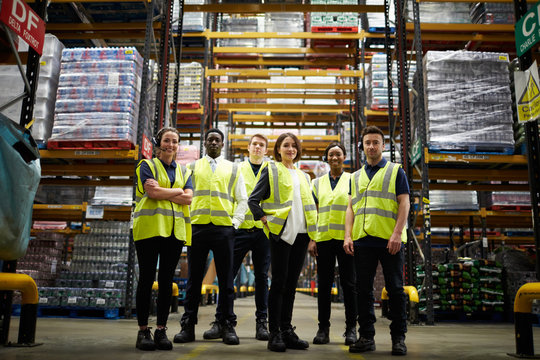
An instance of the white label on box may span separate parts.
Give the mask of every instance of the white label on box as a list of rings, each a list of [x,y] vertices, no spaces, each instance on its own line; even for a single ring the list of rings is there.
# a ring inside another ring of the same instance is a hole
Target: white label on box
[[[100,151],[75,151],[75,155],[80,156],[92,156],[99,155],[100,153]]]
[[[77,300],[77,297],[72,297],[74,296],[68,298],[68,304],[76,304]]]
[[[39,300],[39,304],[47,304],[48,302],[48,298],[46,297],[40,297]]]
[[[102,206],[89,206],[91,205],[87,206],[86,217],[88,219],[103,219],[104,213],[104,207]]]
[[[105,287],[110,288],[114,288],[114,282],[112,281],[106,281],[105,286]]]
[[[56,258],[55,260],[52,260],[51,265],[51,273],[54,273],[52,274],[56,273],[57,262]]]
[[[226,75],[229,76],[236,76],[240,75],[240,72],[227,72]]]
[[[97,298],[96,301],[96,305],[104,305],[106,302],[107,301],[103,298]]]
[[[184,77],[184,85],[187,86],[191,86],[191,77]]]
[[[111,87],[115,87],[119,86],[119,73],[109,73],[108,76],[108,86]]]
[[[229,35],[241,35],[244,33],[242,32],[228,32]]]
[[[292,34],[289,32],[277,32],[277,35],[284,36],[289,36]]]

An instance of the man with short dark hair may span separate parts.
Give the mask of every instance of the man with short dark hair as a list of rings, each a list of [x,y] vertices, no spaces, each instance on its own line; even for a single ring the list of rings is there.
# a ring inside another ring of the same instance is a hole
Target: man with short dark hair
[[[237,164],[224,159],[221,153],[224,143],[224,134],[218,129],[210,129],[205,133],[204,144],[206,151],[206,156],[189,165],[192,172],[192,181],[194,189],[194,194],[191,206],[192,244],[188,249],[188,280],[184,305],[185,311],[181,320],[182,331],[174,337],[174,342],[179,343],[191,342],[195,340],[194,328],[197,321],[198,310],[201,294],[201,288],[209,250],[213,252],[219,286],[219,296],[222,306],[220,316],[217,320],[221,330],[220,336],[225,344],[234,345],[240,344],[234,328],[236,324],[236,316],[233,311],[234,291],[232,265],[233,261],[234,231],[243,222],[247,207],[247,197],[242,175]]]

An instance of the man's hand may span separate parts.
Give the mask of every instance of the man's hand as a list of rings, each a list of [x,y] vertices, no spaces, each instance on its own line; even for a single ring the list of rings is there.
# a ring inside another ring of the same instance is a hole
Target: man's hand
[[[309,254],[313,257],[317,257],[318,255],[317,249],[316,242],[312,240],[311,239],[308,245],[308,250]]]
[[[388,242],[387,247],[388,250],[391,255],[395,255],[396,254],[400,251],[402,242],[401,241],[401,236],[402,235],[393,233]]]

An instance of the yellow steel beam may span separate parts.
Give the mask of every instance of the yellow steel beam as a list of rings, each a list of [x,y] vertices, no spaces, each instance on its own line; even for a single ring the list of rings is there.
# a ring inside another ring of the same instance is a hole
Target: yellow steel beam
[[[504,169],[500,170],[494,169],[466,169],[444,168],[429,168],[429,176],[431,180],[447,180],[476,181],[487,182],[496,180],[499,181],[528,181],[528,176],[527,169]],[[412,173],[416,179],[420,177],[415,168]]]
[[[457,2],[470,3],[474,3],[477,1],[471,0],[416,0],[419,2]],[[513,3],[513,1],[511,0],[487,0],[483,2],[494,3]],[[538,1],[536,0],[527,0],[528,3],[535,3]]]
[[[270,99],[283,98],[306,99],[324,99],[347,100],[351,100],[355,98],[353,94],[315,94],[281,93],[253,93],[244,92],[240,93],[217,93],[213,96],[218,99]]]
[[[306,105],[302,104],[220,104],[219,106],[220,110],[239,111],[249,111],[253,112],[272,111],[272,110],[282,112],[298,112],[321,113],[334,113],[349,112],[349,105],[314,105],[310,104]]]
[[[354,84],[302,84],[284,83],[280,84],[258,83],[212,83],[211,85],[213,89],[327,89],[350,90],[356,90],[356,85]]]
[[[331,76],[354,77],[363,77],[363,70],[301,70],[279,69],[260,69],[262,70],[254,69],[207,69],[205,70],[206,76],[227,76],[250,77],[259,77],[282,76]]]
[[[340,141],[340,135],[299,135],[298,138],[299,140],[316,141]],[[246,134],[229,134],[227,138],[234,140],[240,140],[249,141],[251,136],[252,135]],[[269,141],[275,141],[280,135],[267,135]]]
[[[336,120],[335,116],[327,115],[320,115],[302,114],[298,116],[273,115],[259,114],[233,114],[233,121],[236,122],[335,122]]]
[[[40,185],[61,186],[133,186],[133,178],[125,179],[90,179],[82,178],[78,179],[66,178],[42,178],[40,181]]]
[[[305,47],[293,48],[263,48],[229,47],[214,47],[213,50],[214,54],[223,53],[232,53],[236,54],[241,53],[272,54],[318,54],[333,55],[331,54],[341,55],[345,54],[350,55],[355,55],[357,49],[353,48],[309,48]]]
[[[121,159],[125,160],[127,159],[138,160],[138,144],[135,149],[131,150],[109,149],[111,150],[40,150],[40,157],[43,159]]]
[[[208,32],[206,36],[210,39],[237,39],[241,38],[246,39],[258,39],[262,38],[267,39],[314,39],[337,40],[358,40],[363,39],[365,33],[340,33],[296,32]]]
[[[422,41],[470,41],[485,42],[514,43],[515,39],[513,35],[497,34],[490,35],[480,34],[471,34],[449,33],[426,33],[422,35]],[[407,34],[407,40],[414,40],[413,34]]]
[[[514,24],[458,24],[428,23],[421,23],[420,28],[422,32],[433,32],[440,33],[448,32],[459,33],[514,33]],[[414,24],[410,23],[406,23],[406,31],[414,31]],[[423,33],[422,38],[425,34]]]
[[[70,175],[75,176],[133,176],[135,169],[135,163],[77,163],[75,164],[42,164],[42,176],[66,176]]]
[[[240,3],[236,4],[232,3],[223,3],[219,4],[189,5],[184,5],[184,12],[204,12],[227,13],[258,13],[281,12],[343,12],[366,13],[380,13],[384,12],[384,5],[319,5],[297,4],[288,4],[284,3],[278,4],[262,4]]]
[[[507,155],[485,154],[459,154],[437,153],[429,153],[425,148],[426,162],[434,164],[436,163],[457,164],[499,164],[503,163],[506,164],[527,165],[527,159],[525,155]]]
[[[355,60],[350,58],[336,59],[314,59],[314,60],[299,58],[295,59],[295,58],[280,59],[270,58],[236,59],[228,58],[214,57],[214,64],[218,65],[237,66],[295,66],[325,67],[336,67],[346,65],[355,65]]]

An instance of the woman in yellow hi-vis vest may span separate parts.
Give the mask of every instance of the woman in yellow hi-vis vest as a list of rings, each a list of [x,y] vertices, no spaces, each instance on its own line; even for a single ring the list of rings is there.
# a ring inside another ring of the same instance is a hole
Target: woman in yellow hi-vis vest
[[[297,281],[305,259],[308,243],[316,234],[317,211],[310,187],[310,179],[308,175],[297,168],[294,163],[301,158],[301,143],[293,133],[284,133],[278,137],[274,149],[274,157],[275,161],[266,163],[260,171],[260,178],[252,192],[248,202],[255,220],[261,220],[264,225],[264,231],[270,240],[272,280],[268,301],[269,334],[268,349],[272,351],[283,352],[286,348],[299,349],[305,349],[309,347],[308,341],[299,339],[291,324]]]
[[[343,248],[343,244],[345,229],[345,218],[349,195],[350,173],[342,171],[346,155],[345,147],[340,142],[331,142],[325,150],[323,159],[330,164],[330,172],[318,178],[313,181],[313,194],[318,204],[318,216],[317,237],[310,242],[308,249],[311,255],[317,259],[318,297],[317,295],[319,328],[313,340],[313,344],[325,344],[329,342],[329,333],[331,309],[331,293],[334,277],[336,258],[338,262],[340,283],[343,293],[346,323],[345,338],[345,345],[350,345],[356,342],[356,325],[357,321],[354,260],[353,256],[346,254]]]
[[[190,170],[177,164],[175,160],[179,145],[179,134],[176,128],[162,128],[155,137],[156,157],[149,160],[142,160],[137,167],[137,191],[136,205],[133,215],[133,232],[139,267],[139,278],[136,297],[137,316],[139,328],[136,347],[142,350],[172,350],[172,344],[166,336],[166,327],[172,293],[172,283],[174,272],[179,260],[184,244],[190,245],[191,239],[191,230],[189,206],[193,195],[193,188],[191,184]],[[156,328],[153,339],[148,324],[148,320],[152,287],[159,257],[157,312]]]

